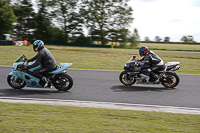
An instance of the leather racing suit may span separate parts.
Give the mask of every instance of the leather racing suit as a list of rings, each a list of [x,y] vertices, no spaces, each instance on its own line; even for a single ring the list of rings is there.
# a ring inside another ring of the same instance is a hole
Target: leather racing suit
[[[57,67],[56,62],[53,56],[50,51],[46,48],[45,47],[41,49],[40,49],[37,54],[37,55],[32,58],[27,60],[29,62],[31,62],[35,60],[35,61],[32,65],[28,65],[27,68],[28,69],[36,67],[40,64],[41,64],[42,68],[37,69],[32,72],[29,71],[30,74],[41,79],[45,76],[43,74],[47,73],[47,72],[55,70]]]
[[[151,75],[152,76],[154,77],[156,72],[160,71],[160,70],[164,69],[165,65],[164,67],[164,63],[162,59],[156,54],[152,51],[151,50],[147,52],[146,55],[139,61],[143,61],[144,65],[140,68],[143,69],[147,69],[148,65],[150,65],[150,71],[149,71]]]

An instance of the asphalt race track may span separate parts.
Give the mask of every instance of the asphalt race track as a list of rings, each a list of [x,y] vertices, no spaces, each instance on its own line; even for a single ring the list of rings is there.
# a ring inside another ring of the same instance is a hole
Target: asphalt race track
[[[54,88],[51,89],[47,88],[30,88],[26,87],[20,90],[16,90],[10,87],[7,83],[7,76],[10,71],[10,67],[5,67],[1,66],[0,69],[0,98],[5,97],[31,98],[50,99],[72,100],[87,101],[109,102],[116,103],[139,104],[151,105],[168,106],[180,107],[195,108],[200,108],[200,75],[179,75],[181,80],[179,85],[174,89],[168,89],[164,87],[160,84],[161,85],[140,85],[136,84],[130,87],[127,87],[121,84],[118,78],[120,71],[107,71],[85,70],[81,70],[69,69],[67,74],[71,75],[74,80],[74,85],[70,91],[66,92],[59,92]]]

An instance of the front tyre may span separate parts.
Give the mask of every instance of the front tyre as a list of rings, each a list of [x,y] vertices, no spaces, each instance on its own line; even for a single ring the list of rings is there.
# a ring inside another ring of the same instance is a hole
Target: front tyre
[[[59,74],[55,76],[53,84],[56,89],[60,91],[66,91],[70,90],[73,85],[73,80],[68,74],[62,73],[60,74]]]
[[[169,72],[165,74],[166,78],[165,78],[161,81],[162,85],[166,87],[167,88],[172,88],[176,87],[179,83],[180,81],[179,76],[175,73],[173,73]]]
[[[15,76],[11,75],[8,75],[7,80],[8,84],[15,89],[20,89],[24,87],[25,87],[26,84],[25,81],[19,78],[18,77],[15,81]]]
[[[120,79],[121,83],[127,86],[129,86],[133,85],[136,81],[134,77],[128,74],[126,74],[128,73],[124,71],[122,72],[121,73],[119,77],[119,81]]]

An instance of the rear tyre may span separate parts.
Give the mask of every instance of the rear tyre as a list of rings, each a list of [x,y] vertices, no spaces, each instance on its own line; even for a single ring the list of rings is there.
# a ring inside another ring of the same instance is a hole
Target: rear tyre
[[[59,74],[55,76],[53,84],[56,89],[60,91],[67,91],[71,89],[73,85],[73,80],[68,74],[62,73],[60,74]]]
[[[175,73],[173,73],[169,72],[165,74],[166,76],[166,78],[161,81],[162,85],[166,87],[167,88],[172,88],[176,87],[179,83],[180,81],[179,76]]]
[[[125,85],[128,86],[129,86],[133,85],[136,81],[134,77],[129,75],[130,74],[126,74],[128,73],[124,71],[122,72],[121,73],[119,77],[120,82]]]
[[[8,84],[15,89],[20,89],[24,87],[25,87],[26,84],[25,81],[19,78],[16,79],[16,82],[15,80],[15,76],[11,75],[8,75],[7,80]]]

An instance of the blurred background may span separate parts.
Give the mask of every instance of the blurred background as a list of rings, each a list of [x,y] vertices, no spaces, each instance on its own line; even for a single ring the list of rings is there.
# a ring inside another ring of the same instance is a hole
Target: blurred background
[[[200,2],[193,0],[168,0],[167,2],[163,0],[88,0],[0,0],[0,40],[20,41],[27,40],[31,42],[35,40],[42,40],[49,44],[58,43],[87,44],[110,45],[117,47],[124,47],[128,45],[133,47],[138,45],[141,42],[163,42],[167,43],[172,42],[177,42],[194,43],[198,42],[199,37],[199,33],[198,29],[200,20],[198,17],[197,12],[200,6]]]

